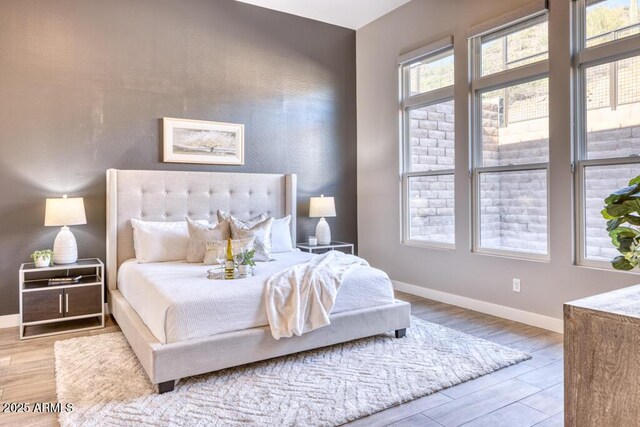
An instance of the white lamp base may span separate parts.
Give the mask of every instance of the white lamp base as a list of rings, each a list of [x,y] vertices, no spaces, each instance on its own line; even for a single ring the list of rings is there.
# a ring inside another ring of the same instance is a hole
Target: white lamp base
[[[69,264],[74,263],[78,260],[77,245],[75,237],[67,226],[63,226],[57,236],[54,243],[53,252],[54,252],[53,261],[56,264]]]
[[[326,221],[324,217],[322,217],[317,224],[315,234],[317,238],[318,245],[326,245],[330,244],[331,240],[331,234],[329,225]]]

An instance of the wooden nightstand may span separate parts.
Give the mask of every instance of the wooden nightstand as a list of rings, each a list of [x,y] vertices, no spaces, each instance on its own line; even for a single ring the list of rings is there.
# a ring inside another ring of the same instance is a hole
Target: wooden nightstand
[[[21,265],[19,273],[20,317],[20,339],[26,339],[104,327],[104,266],[101,260],[96,258],[79,259],[76,263],[39,268],[35,267],[34,263],[25,263]],[[78,276],[82,276],[78,283],[50,285],[48,279],[63,276]]]
[[[296,247],[304,251],[311,253],[322,252],[326,252],[330,250],[334,250],[338,249],[340,250],[349,251],[353,256],[354,252],[354,245],[350,243],[341,242],[337,241],[333,241],[326,245],[319,245],[311,246],[306,243],[297,243]]]

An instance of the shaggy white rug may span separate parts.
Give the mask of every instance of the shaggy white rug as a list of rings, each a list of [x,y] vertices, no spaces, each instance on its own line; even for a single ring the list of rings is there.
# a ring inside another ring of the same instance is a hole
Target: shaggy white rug
[[[74,404],[74,412],[59,414],[61,426],[96,425],[135,426],[144,425],[166,426],[183,425],[267,425],[271,426],[300,425],[338,425],[417,398],[528,359],[527,354],[413,317],[406,338],[396,339],[391,333],[181,380],[173,393],[157,394],[123,335],[119,332],[55,342],[55,361],[58,402]]]

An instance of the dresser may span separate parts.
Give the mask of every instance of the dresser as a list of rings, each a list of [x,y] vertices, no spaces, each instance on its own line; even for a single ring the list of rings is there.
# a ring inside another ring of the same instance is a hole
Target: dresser
[[[565,415],[565,426],[571,427],[606,426],[622,427],[627,426],[638,426],[640,422],[640,285],[638,285],[570,302],[564,305]]]

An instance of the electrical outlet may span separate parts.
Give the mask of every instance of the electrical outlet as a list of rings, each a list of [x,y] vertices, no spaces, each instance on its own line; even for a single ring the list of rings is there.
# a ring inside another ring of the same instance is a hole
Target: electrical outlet
[[[521,280],[517,278],[513,278],[513,292],[521,292]]]

